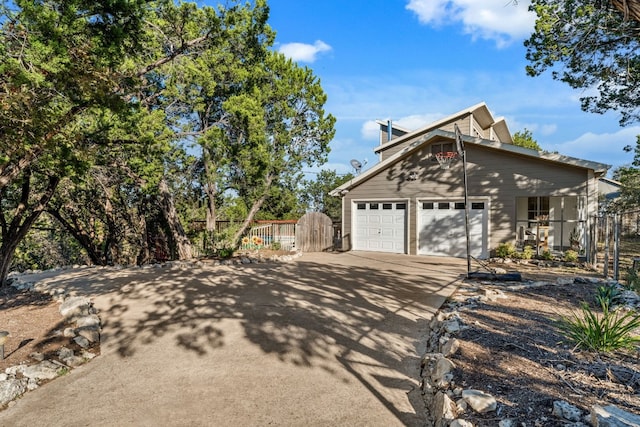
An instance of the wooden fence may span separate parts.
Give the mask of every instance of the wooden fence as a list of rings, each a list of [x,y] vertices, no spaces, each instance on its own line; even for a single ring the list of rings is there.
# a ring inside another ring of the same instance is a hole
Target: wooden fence
[[[304,215],[298,222],[296,229],[296,249],[305,252],[319,252],[332,250],[334,246],[334,229],[332,221],[327,215],[317,212],[311,212]]]

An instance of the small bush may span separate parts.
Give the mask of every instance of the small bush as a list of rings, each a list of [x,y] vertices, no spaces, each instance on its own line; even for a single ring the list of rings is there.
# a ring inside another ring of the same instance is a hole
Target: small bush
[[[531,246],[530,245],[525,245],[521,254],[521,259],[526,259],[524,260],[532,259],[535,254],[535,252]]]
[[[281,249],[281,242],[274,242],[271,244],[271,248],[276,251]]]
[[[564,258],[563,256],[564,261],[569,262],[577,262],[579,253],[573,250],[566,250],[564,253]]]
[[[234,253],[234,249],[232,248],[225,247],[217,250],[217,254],[220,258],[227,259],[232,257]]]
[[[551,260],[553,259],[553,255],[552,254],[549,250],[546,250],[540,254],[540,258],[544,260]]]
[[[574,313],[570,316],[561,318],[559,322],[559,329],[576,347],[595,352],[610,352],[625,349],[631,349],[640,342],[640,337],[633,335],[634,330],[640,327],[640,315],[633,311],[629,311],[623,314],[618,311],[610,311],[607,306],[602,305],[603,314],[599,315],[593,312],[587,303],[583,303],[581,307],[581,315]]]
[[[636,292],[640,292],[640,276],[638,273],[638,271],[632,268],[626,270],[626,275],[625,279],[626,283],[626,288]]]
[[[620,292],[615,285],[607,285],[598,287],[597,292],[595,299],[596,303],[600,306],[604,308],[609,309],[613,306],[614,301],[619,297]]]
[[[515,253],[516,255],[516,250],[512,243],[502,243],[496,248],[495,253],[497,257],[502,258],[509,258],[514,257]]]

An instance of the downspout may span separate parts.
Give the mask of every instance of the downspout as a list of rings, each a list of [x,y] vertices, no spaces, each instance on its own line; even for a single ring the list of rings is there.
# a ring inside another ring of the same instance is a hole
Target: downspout
[[[387,142],[391,141],[392,139],[392,121],[390,118],[388,121],[387,127],[388,125],[388,135]]]

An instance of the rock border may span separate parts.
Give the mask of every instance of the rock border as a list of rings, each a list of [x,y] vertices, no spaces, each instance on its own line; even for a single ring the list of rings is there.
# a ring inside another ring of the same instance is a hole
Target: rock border
[[[471,292],[464,292],[461,300],[454,300],[444,304],[430,322],[426,350],[421,362],[421,389],[427,412],[427,420],[433,427],[474,427],[473,423],[458,417],[470,411],[479,413],[496,412],[496,418],[500,418],[496,399],[484,391],[472,389],[462,389],[452,374],[456,364],[448,358],[456,353],[461,345],[455,335],[467,327],[460,316],[459,310],[469,310],[474,308],[479,301],[494,301],[499,298],[507,298],[502,289],[515,290],[531,287],[554,285],[558,286],[570,284],[591,282],[604,285],[611,285],[622,288],[621,283],[608,279],[576,277],[569,279],[565,277],[559,277],[556,282],[536,281],[505,283],[498,285],[492,282],[483,281],[477,284],[466,280],[462,283],[470,285]],[[640,417],[613,406],[594,405],[588,414],[576,407],[564,401],[554,401],[551,410],[552,415],[570,427],[640,427]],[[627,307],[640,309],[640,297],[634,291],[623,291],[621,295],[621,304]],[[515,421],[504,417],[498,423],[498,427],[515,427]],[[533,424],[542,426],[550,420],[542,416]],[[482,290],[482,285],[490,285]]]

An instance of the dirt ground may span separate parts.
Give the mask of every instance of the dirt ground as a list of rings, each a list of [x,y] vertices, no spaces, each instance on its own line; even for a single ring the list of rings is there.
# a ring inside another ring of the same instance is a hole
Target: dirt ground
[[[468,413],[460,418],[470,421],[476,426],[496,426],[499,420],[510,418],[519,426],[562,426],[567,424],[550,415],[555,400],[565,400],[587,413],[593,404],[615,405],[629,412],[640,415],[640,351],[614,354],[595,354],[574,349],[559,332],[555,325],[555,321],[579,310],[580,302],[588,302],[595,308],[594,299],[598,285],[587,281],[564,285],[555,284],[558,277],[580,277],[597,276],[593,273],[576,268],[564,269],[542,268],[527,266],[511,266],[513,270],[521,271],[524,280],[549,281],[554,285],[532,286],[516,290],[507,290],[513,283],[492,282],[471,280],[462,285],[449,302],[450,308],[458,310],[464,323],[468,327],[457,336],[461,343],[460,350],[451,358],[456,366],[454,376],[460,387],[478,389],[493,395],[498,400],[498,411],[483,415]],[[485,302],[476,300],[470,307],[462,303],[484,288],[501,289],[507,297]]]
[[[554,320],[577,309],[581,301],[592,301],[598,285],[589,282],[528,288],[515,291],[507,290],[505,283],[473,281],[464,283],[447,304],[451,307],[457,307],[465,324],[470,327],[460,333],[461,348],[452,359],[457,367],[454,373],[457,384],[462,387],[483,390],[493,395],[499,401],[499,411],[483,415],[469,413],[461,417],[470,421],[476,426],[495,426],[499,420],[510,418],[522,425],[530,426],[537,425],[551,426],[564,424],[554,420],[550,413],[554,400],[565,400],[586,411],[595,403],[603,405],[612,404],[640,416],[640,354],[595,355],[575,350],[566,343],[553,325]],[[63,345],[73,348],[73,343],[61,335],[65,325],[58,311],[58,304],[44,294],[20,292],[8,287],[0,292],[0,330],[10,331],[11,335],[5,344],[5,359],[0,361],[0,370],[21,363],[36,363],[28,356],[34,352],[53,354]],[[558,276],[587,276],[596,274],[577,269],[559,269],[513,266],[528,280],[548,280],[554,282]],[[491,302],[477,302],[471,307],[460,303],[475,295],[483,286],[504,287],[507,297]]]

